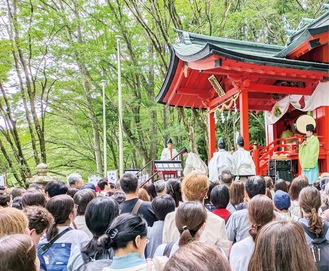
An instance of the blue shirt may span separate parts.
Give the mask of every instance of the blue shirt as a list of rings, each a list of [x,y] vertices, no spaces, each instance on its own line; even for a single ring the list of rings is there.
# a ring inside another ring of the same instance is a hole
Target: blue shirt
[[[116,269],[120,269],[129,268],[144,264],[146,263],[146,261],[144,257],[140,257],[137,252],[133,252],[122,256],[115,256],[114,255],[112,265],[111,263],[110,268]]]

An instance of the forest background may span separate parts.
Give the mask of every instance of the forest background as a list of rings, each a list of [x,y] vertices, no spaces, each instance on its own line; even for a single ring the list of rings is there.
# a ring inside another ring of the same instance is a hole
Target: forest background
[[[123,100],[124,168],[140,168],[153,159],[158,159],[167,139],[171,137],[177,150],[185,146],[197,153],[206,161],[208,156],[207,111],[166,107],[155,102],[155,98],[161,87],[169,65],[170,54],[169,49],[177,37],[173,27],[181,30],[220,37],[278,45],[284,45],[287,39],[282,16],[286,16],[291,28],[296,29],[302,18],[317,18],[326,11],[322,7],[323,1],[317,0],[137,0],[0,0],[0,173],[6,174],[8,185],[25,185],[25,180],[35,174],[37,163],[47,163],[52,175],[64,180],[65,176],[73,172],[79,172],[85,179],[92,175],[102,175],[103,165],[102,87],[106,91],[107,157],[107,169],[118,169],[118,80],[116,35],[121,35],[121,63]],[[226,112],[224,125],[218,115],[216,135],[225,137],[229,149],[234,146],[233,129],[239,130],[239,116]],[[252,143],[265,144],[263,113],[250,112],[250,135]]]

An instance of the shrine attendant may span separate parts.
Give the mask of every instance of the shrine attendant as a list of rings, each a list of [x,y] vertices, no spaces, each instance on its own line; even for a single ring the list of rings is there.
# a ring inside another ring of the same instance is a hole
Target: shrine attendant
[[[302,168],[302,175],[306,176],[308,178],[309,184],[313,184],[318,178],[318,168],[319,146],[319,142],[318,138],[314,136],[314,131],[315,129],[313,124],[307,124],[306,127],[306,138],[300,146],[299,151],[299,161]]]
[[[185,176],[192,172],[196,172],[207,176],[208,174],[208,169],[206,165],[198,155],[192,152],[188,153],[188,152],[187,148],[183,148],[181,151],[186,159],[185,167],[183,172],[184,176]]]
[[[178,153],[176,149],[173,149],[173,143],[171,139],[168,139],[167,142],[167,148],[164,148],[162,152],[160,160],[172,160]],[[177,156],[177,158],[176,161],[178,158]]]

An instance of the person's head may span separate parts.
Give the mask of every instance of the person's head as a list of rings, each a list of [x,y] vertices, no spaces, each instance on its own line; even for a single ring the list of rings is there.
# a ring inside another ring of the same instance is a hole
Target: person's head
[[[35,206],[33,205],[44,207],[46,206],[46,202],[47,202],[44,194],[41,192],[37,190],[33,190],[27,190],[24,194],[22,198],[22,204],[23,208],[25,208],[29,206]]]
[[[110,186],[109,185],[108,179],[106,178],[102,178],[102,179],[98,181],[97,185],[100,189],[101,191],[105,191],[105,192],[109,190]]]
[[[288,124],[287,123],[286,130],[291,130],[291,126],[292,125]]]
[[[179,206],[179,202],[183,201],[182,200],[181,184],[180,180],[176,179],[169,179],[166,184],[167,195],[168,193],[171,197],[172,196],[175,201],[176,208],[177,207]]]
[[[309,186],[304,188],[300,192],[298,201],[304,217],[308,219],[309,221],[309,230],[314,233],[319,234],[321,233],[323,228],[322,223],[321,217],[318,214],[319,207],[321,206],[321,198],[320,193],[315,187]]]
[[[136,214],[124,213],[115,218],[110,226],[106,231],[105,235],[101,236],[99,240],[100,244],[107,249],[113,248],[116,254],[120,249],[125,249],[126,252],[137,252],[141,258],[144,252],[147,242],[147,228],[148,230],[147,222],[143,218]]]
[[[79,191],[79,189],[71,187],[69,187],[67,193],[66,194],[73,198],[75,194]]]
[[[306,127],[306,137],[310,137],[314,134],[315,130],[315,128],[313,124],[307,124]]]
[[[232,173],[228,170],[223,170],[220,175],[220,179],[221,183],[227,185],[229,187],[232,183],[233,177]]]
[[[24,211],[27,217],[29,222],[28,226],[30,230],[30,235],[34,243],[37,244],[39,243],[40,239],[53,222],[53,217],[49,212],[48,210],[40,206],[28,206],[28,207],[24,209]]]
[[[139,188],[138,193],[138,198],[144,201],[151,201],[149,194],[147,192],[144,188]]]
[[[167,147],[168,149],[172,149],[173,142],[172,141],[170,137],[167,141]]]
[[[158,220],[164,221],[167,214],[171,212],[175,211],[175,202],[173,198],[170,195],[166,194],[164,195],[158,196],[152,200],[151,206],[152,204],[152,208]]]
[[[263,194],[264,195],[266,191],[266,184],[264,178],[261,176],[251,176],[253,177],[249,177],[245,184],[246,196],[250,199],[259,194]]]
[[[28,190],[37,190],[43,193],[45,192],[45,190],[42,185],[40,185],[36,183],[32,183],[28,186]]]
[[[46,184],[45,191],[49,198],[51,198],[58,195],[66,194],[68,189],[68,188],[65,184],[65,183],[59,180],[53,180]]]
[[[275,206],[277,210],[281,211],[284,210],[288,210],[291,204],[291,202],[289,194],[281,190],[277,190],[275,193],[273,201]]]
[[[210,196],[211,203],[217,208],[215,209],[221,209],[226,208],[228,204],[230,199],[229,190],[226,185],[217,185],[219,186],[215,186],[212,190]]]
[[[199,270],[208,271],[227,271],[231,270],[229,262],[226,258],[218,249],[211,245],[204,242],[197,241],[193,241],[179,248],[177,252],[169,259],[164,268],[163,271],[201,271]]]
[[[261,229],[256,240],[255,249],[249,263],[248,270],[253,271],[267,270],[280,271],[288,270],[291,271],[298,271],[302,270],[315,271],[317,270],[309,248],[306,242],[304,230],[296,222],[290,221],[279,220],[268,223]]]
[[[245,198],[244,191],[244,186],[243,182],[242,182],[238,180],[233,182],[232,183],[229,190],[230,198],[230,203],[234,206],[239,204],[243,202],[244,202],[244,196]]]
[[[244,140],[242,136],[240,134],[237,139],[237,142],[236,142],[238,146],[243,148],[244,146]]]
[[[73,173],[69,175],[67,179],[68,181],[69,186],[72,187],[79,189],[81,188],[83,184],[83,180],[81,175],[77,173]]]
[[[28,224],[28,220],[26,216],[22,210],[19,210],[15,208],[9,208],[11,207],[7,208],[0,209],[0,236],[14,234],[18,233],[21,234],[29,234]]]
[[[274,192],[279,191],[277,190],[281,190],[285,192],[288,192],[288,186],[285,180],[281,179],[279,179],[275,181],[274,188]]]
[[[176,212],[175,219],[176,226],[181,235],[179,242],[179,246],[184,245],[199,238],[201,233],[199,230],[203,227],[205,222],[207,218],[207,212],[205,208],[200,201],[190,201],[186,202],[179,206]]]
[[[104,247],[98,245],[98,241],[97,241],[100,236],[104,235],[106,231],[111,224],[114,219],[119,215],[119,206],[117,202],[113,198],[109,197],[97,197],[89,202],[86,210],[85,215],[86,224],[88,228],[93,235],[93,237],[87,245],[80,250],[88,256],[94,258],[95,255],[100,255],[106,252]]]
[[[30,237],[25,234],[13,234],[11,235],[7,235],[0,237],[0,270],[21,271],[35,271],[39,270],[38,264],[38,260],[36,258],[36,248]]]
[[[10,193],[9,193],[5,190],[0,190],[0,207],[8,207],[10,206],[12,201],[11,202],[11,197]]]
[[[306,176],[302,175],[299,176],[295,178],[294,178],[289,189],[289,193],[291,200],[298,200],[298,199],[300,192],[303,188],[308,186],[308,180]]]
[[[96,197],[96,192],[90,189],[82,189],[84,190],[79,190],[74,196],[73,198],[74,202],[77,206],[77,215],[84,215],[85,213],[86,208],[89,202]]]
[[[250,236],[252,237],[254,241],[255,241],[258,234],[261,228],[266,224],[272,221],[274,217],[273,203],[272,202],[267,196],[263,195],[255,195],[250,201],[248,207],[248,217],[251,225],[249,231]]]
[[[207,177],[203,175],[198,173],[193,172],[185,176],[182,182],[182,193],[183,201],[199,201],[203,203],[208,191],[209,182]]]
[[[272,189],[274,188],[273,181],[273,179],[272,178],[268,176],[264,176],[265,181],[266,183],[266,187],[271,190]]]
[[[124,192],[120,190],[116,190],[111,197],[112,198],[119,204],[120,204],[125,201],[126,197],[125,193]]]
[[[155,189],[155,184],[151,183],[153,182],[150,182],[146,183],[143,187],[147,192],[150,197],[151,201],[157,196],[156,187]],[[162,191],[162,192],[159,193],[161,194],[165,192],[166,191]]]
[[[204,198],[204,202],[205,206],[207,204],[213,205],[212,204],[210,196],[213,189],[215,187],[221,184],[220,183],[219,181],[212,181],[214,182],[209,182],[209,185],[207,195],[205,199]]]
[[[73,199],[70,196],[66,195],[58,195],[54,197],[53,197],[48,201],[46,205],[46,209],[51,213],[54,218],[54,222],[53,223],[49,228],[47,232],[47,239],[50,240],[55,236],[58,234],[58,230],[57,226],[64,225],[70,225],[70,223],[74,220],[75,216],[74,203]]]
[[[17,196],[19,197],[15,197],[12,201],[12,203],[11,207],[21,210],[23,209],[22,202],[22,198],[21,196]]]
[[[225,145],[226,147],[225,142],[224,138],[220,137],[218,141],[218,149],[225,149]]]
[[[154,181],[154,186],[155,190],[158,195],[161,194],[165,194],[166,192],[166,184],[164,180],[159,180],[155,182]]]
[[[79,189],[83,190],[87,189],[90,190],[94,190],[92,191],[96,192],[96,188],[94,184],[92,183],[89,183],[85,184]]]
[[[120,184],[121,188],[126,194],[130,194],[137,193],[138,183],[138,179],[136,175],[132,173],[124,173],[120,179]]]
[[[189,157],[188,156],[188,151],[186,147],[183,147],[180,151],[185,158]]]
[[[11,190],[12,199],[16,199],[15,198],[20,196],[21,197],[22,197],[26,190],[24,189],[26,188],[20,187],[16,187]]]

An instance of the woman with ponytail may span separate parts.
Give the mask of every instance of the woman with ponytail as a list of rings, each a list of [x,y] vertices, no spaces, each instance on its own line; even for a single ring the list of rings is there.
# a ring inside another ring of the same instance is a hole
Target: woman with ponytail
[[[181,204],[177,209],[175,218],[176,226],[180,234],[180,237],[178,241],[172,243],[164,244],[160,245],[155,252],[154,256],[162,256],[162,255],[170,257],[177,251],[179,247],[187,244],[193,241],[199,240],[201,234],[204,227],[205,222],[207,218],[207,212],[204,206],[198,201],[191,201]]]
[[[248,216],[250,223],[250,227],[249,232],[250,236],[234,244],[232,247],[229,259],[232,271],[247,271],[249,262],[254,250],[256,240],[259,232],[263,226],[272,221],[274,217],[273,202],[267,196],[263,195],[255,195],[250,201],[248,207]]]
[[[320,192],[314,187],[310,186],[302,189],[299,195],[299,203],[302,213],[302,218],[298,221],[303,227],[307,226],[309,232],[314,234],[319,238],[323,233],[324,223],[319,215],[319,209],[321,205],[321,199]],[[307,244],[311,246],[312,239],[306,232],[306,238]],[[325,238],[329,241],[329,229],[326,233]]]
[[[99,268],[99,264],[108,264],[111,259],[112,259],[114,254],[113,250],[107,250],[104,246],[100,246],[98,242],[98,238],[105,234],[105,232],[108,228],[112,222],[119,214],[119,206],[117,202],[112,198],[108,197],[97,197],[89,202],[86,209],[85,214],[86,224],[93,236],[91,240],[76,246],[73,251],[70,257],[67,267],[69,271],[85,270],[81,267],[90,263],[100,260],[104,261],[97,263]]]
[[[113,260],[109,267],[103,268],[102,271],[113,271],[117,270],[126,271],[153,271],[162,270],[167,261],[167,257],[160,257],[145,261],[144,252],[147,242],[148,242],[147,233],[148,226],[146,220],[135,214],[124,213],[114,219],[111,225],[103,236],[98,239],[99,245],[107,249],[114,249],[114,255]]]

